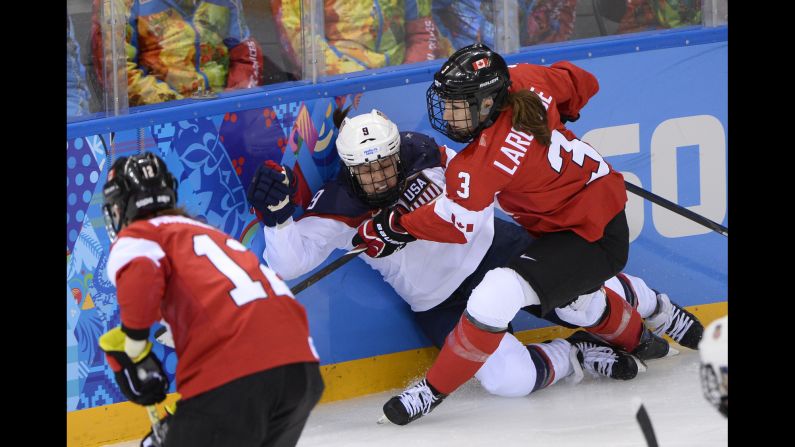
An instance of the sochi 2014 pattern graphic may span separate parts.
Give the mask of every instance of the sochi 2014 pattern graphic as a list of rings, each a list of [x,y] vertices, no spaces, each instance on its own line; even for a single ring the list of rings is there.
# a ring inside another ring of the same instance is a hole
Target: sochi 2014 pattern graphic
[[[67,412],[124,401],[97,341],[100,335],[120,323],[115,289],[107,277],[106,266],[110,244],[102,214],[102,189],[109,167],[116,158],[151,151],[163,158],[178,181],[178,201],[188,212],[237,238],[256,253],[261,253],[264,246],[260,223],[246,201],[246,188],[258,165],[268,159],[292,167],[300,182],[296,200],[301,205],[306,205],[318,187],[336,175],[339,166],[334,143],[337,132],[332,120],[333,111],[353,103],[357,106],[361,95],[347,96],[304,102],[283,103],[275,106],[153,125],[145,128],[77,138],[67,141],[67,225],[66,232],[67,270]],[[155,343],[154,352],[161,358],[172,383],[170,392],[175,392],[176,354],[169,348]]]

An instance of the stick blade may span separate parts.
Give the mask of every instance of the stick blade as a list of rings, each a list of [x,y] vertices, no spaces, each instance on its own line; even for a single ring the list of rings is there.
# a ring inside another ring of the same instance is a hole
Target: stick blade
[[[652,424],[645,407],[639,398],[635,398],[635,404],[637,405],[636,418],[645,438],[648,447],[658,447],[658,445]]]

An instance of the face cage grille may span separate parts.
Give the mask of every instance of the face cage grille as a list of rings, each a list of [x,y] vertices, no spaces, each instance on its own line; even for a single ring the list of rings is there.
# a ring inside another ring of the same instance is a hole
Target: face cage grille
[[[128,197],[128,188],[127,183],[122,177],[117,175],[103,186],[103,203],[102,208],[106,231],[111,241],[115,241],[117,235],[121,228],[124,218],[125,211],[124,206]],[[117,218],[114,218],[113,210],[114,206],[118,208]]]
[[[120,220],[114,219],[112,211],[112,204],[104,204],[102,208],[106,231],[111,242],[115,241],[120,230],[121,224]]]
[[[721,402],[728,397],[723,395],[720,384],[720,380],[711,365],[701,363],[700,368],[700,376],[703,394],[707,401],[720,410]]]
[[[467,143],[472,141],[480,131],[479,126],[469,130],[461,130],[452,128],[444,118],[444,111],[445,107],[444,100],[431,86],[426,93],[426,98],[429,120],[432,127],[452,140],[461,143]],[[469,123],[465,120],[452,121],[459,124],[461,128],[467,128]],[[477,107],[472,107],[470,102],[470,116],[478,117],[478,113],[472,113],[477,111]]]
[[[374,208],[380,208],[392,205],[396,202],[401,192],[405,178],[399,156],[397,155],[391,155],[391,156],[371,162],[371,166],[376,163],[383,170],[390,166],[387,162],[391,159],[395,167],[395,174],[384,178],[383,181],[388,183],[390,179],[394,178],[396,182],[395,186],[384,191],[367,194],[363,186],[374,185],[374,181],[364,181],[364,176],[357,174],[353,167],[348,167],[348,171],[352,186],[354,190],[363,202]],[[368,176],[372,180],[372,176]]]

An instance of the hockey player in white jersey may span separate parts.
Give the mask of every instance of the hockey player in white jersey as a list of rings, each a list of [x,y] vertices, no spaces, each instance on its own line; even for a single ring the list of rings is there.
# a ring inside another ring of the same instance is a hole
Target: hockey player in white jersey
[[[285,280],[295,278],[312,270],[337,249],[351,250],[360,223],[387,206],[409,211],[435,199],[444,191],[444,168],[456,152],[419,133],[402,132],[378,110],[343,120],[344,112],[335,117],[340,130],[336,145],[343,164],[340,175],[317,191],[303,216],[295,222],[292,217],[294,209],[290,196],[295,187],[291,169],[270,163],[259,168],[248,189],[248,199],[262,217],[266,247],[263,257]],[[407,245],[386,257],[373,257],[381,253],[370,253],[362,260],[382,274],[384,278],[410,306],[421,328],[435,346],[440,347],[463,313],[471,291],[491,268],[503,266],[533,239],[520,226],[494,218],[493,205],[478,226],[477,234],[467,244],[446,244],[420,240]],[[593,374],[629,380],[637,374],[638,366],[632,356],[581,330],[567,340],[559,339],[524,346],[510,333],[503,338],[497,350],[475,376],[490,393],[503,396],[522,396],[550,385],[567,376],[580,374],[582,368]],[[605,297],[595,294],[592,300],[580,300],[545,317],[557,323],[572,327],[596,325],[602,322],[606,308]],[[650,317],[657,309],[658,296],[639,279],[626,275],[623,279],[613,278],[612,288],[638,310],[642,317]],[[671,311],[670,307],[660,306],[661,311],[654,315],[657,333],[666,331]],[[425,396],[417,394],[422,411],[429,411],[433,402]],[[540,309],[526,308],[528,312],[540,317]]]

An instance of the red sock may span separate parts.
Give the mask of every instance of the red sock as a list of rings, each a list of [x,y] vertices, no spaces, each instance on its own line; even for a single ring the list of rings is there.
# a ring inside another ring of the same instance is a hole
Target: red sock
[[[606,294],[607,314],[600,323],[592,327],[584,328],[589,332],[593,333],[608,342],[622,348],[628,352],[632,351],[638,346],[643,328],[643,323],[641,318],[636,309],[615,292],[607,288],[603,288]]]
[[[438,391],[445,394],[450,394],[474,375],[488,358],[498,347],[505,332],[493,333],[478,328],[469,321],[463,314],[458,323],[447,337],[440,353],[426,376],[429,384]]]

